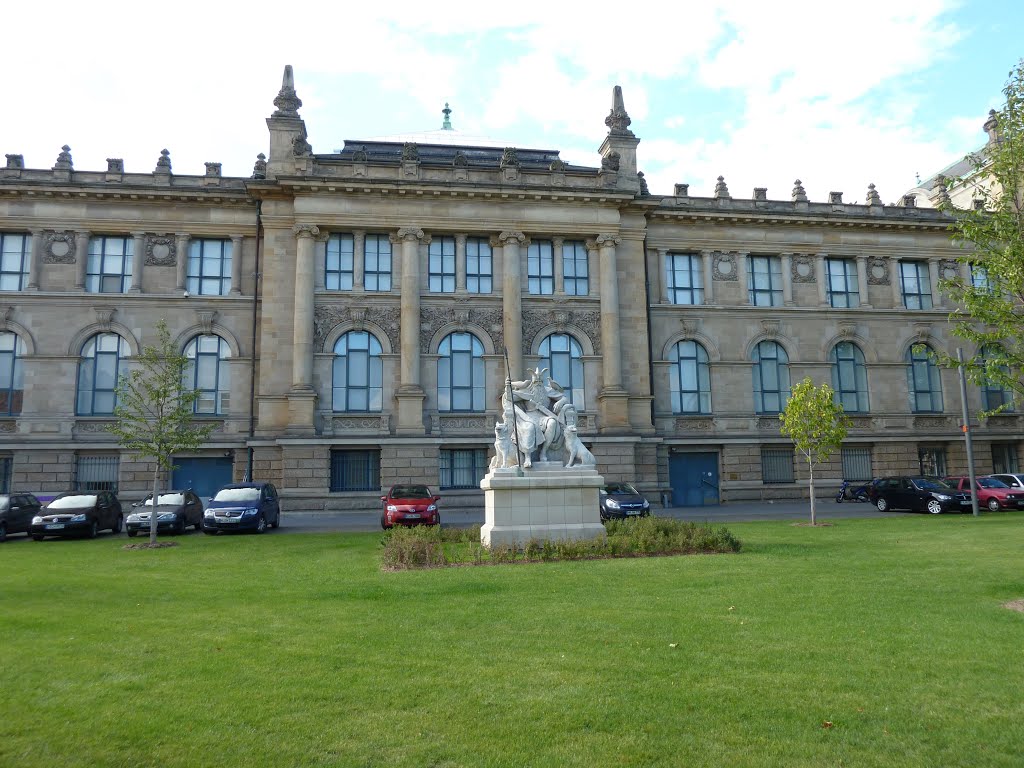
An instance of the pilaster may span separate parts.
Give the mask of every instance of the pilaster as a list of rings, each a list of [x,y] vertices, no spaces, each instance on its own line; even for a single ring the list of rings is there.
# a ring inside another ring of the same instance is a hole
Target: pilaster
[[[714,303],[713,256],[710,250],[701,251],[703,274],[704,303],[709,305]]]
[[[828,306],[829,302],[828,297],[828,281],[825,262],[828,257],[827,253],[823,252],[816,254],[815,261],[816,279],[818,290],[818,300],[820,306]]]
[[[355,230],[352,232],[353,238],[353,290],[358,291],[362,291],[364,287],[365,253],[365,242],[366,232],[363,230]]]
[[[786,306],[793,306],[794,302],[792,292],[792,253],[782,253],[780,256],[781,260],[782,276],[783,304]]]
[[[90,231],[80,230],[75,230],[75,241],[76,276],[75,289],[85,291],[88,262],[88,248],[91,235]]]
[[[660,303],[665,304],[670,303],[669,294],[669,282],[668,250],[664,248],[658,248],[657,250],[659,269],[659,299]]]
[[[319,234],[319,227],[307,224],[294,225],[292,230],[297,240],[294,278],[293,335],[293,360],[292,387],[288,394],[289,424],[286,432],[291,435],[313,435],[315,430],[316,393],[312,385],[314,321],[314,253],[315,239]]]
[[[241,235],[231,235],[232,252],[231,286],[230,295],[241,295],[242,267],[242,247],[243,239]]]
[[[190,235],[186,233],[176,233],[176,250],[177,254],[176,273],[176,286],[178,290],[184,290],[187,282],[187,275],[188,253],[190,245]]]
[[[564,242],[564,238],[560,237],[553,237],[552,241],[554,288],[554,295],[564,295],[564,254],[563,250]]]
[[[868,275],[869,265],[867,256],[861,255],[857,257],[858,290],[860,297],[860,306],[863,308],[871,308],[868,281]]]
[[[601,413],[602,431],[620,432],[629,428],[628,393],[622,388],[622,365],[619,312],[617,261],[616,246],[621,243],[620,237],[603,233],[597,237],[596,243],[600,253],[600,309],[602,352],[602,387],[598,397]]]
[[[24,289],[28,291],[39,291],[42,256],[42,243],[44,238],[44,234],[42,230],[31,230],[31,245],[28,283]]]
[[[895,256],[890,258],[890,267],[891,275],[890,279],[892,294],[893,308],[900,308],[902,305],[902,282],[899,257]]]
[[[498,239],[502,246],[502,278],[503,322],[504,336],[509,358],[509,367],[513,376],[523,376],[523,355],[521,285],[521,262],[520,249],[527,239],[522,232],[506,231],[500,233]]]
[[[400,434],[421,434],[425,431],[423,416],[423,403],[425,396],[420,381],[420,270],[420,244],[425,238],[423,230],[416,227],[402,227],[393,239],[401,244],[402,272],[401,278],[400,355],[400,384],[396,394],[398,405],[398,419],[395,431]]]
[[[145,232],[131,232],[133,239],[132,270],[131,283],[129,290],[132,293],[140,293],[142,289],[143,271],[145,259]]]
[[[456,260],[456,294],[466,294],[466,286],[467,264],[466,265],[467,238],[467,234],[455,234]]]
[[[929,258],[927,261],[927,266],[929,273],[929,280],[932,297],[932,306],[935,308],[940,308],[944,305],[943,296],[940,290],[939,284],[940,274],[940,260],[937,258]]]

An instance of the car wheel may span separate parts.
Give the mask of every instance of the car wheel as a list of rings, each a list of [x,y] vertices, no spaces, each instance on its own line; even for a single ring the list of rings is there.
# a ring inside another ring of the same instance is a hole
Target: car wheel
[[[999,511],[1000,507],[998,499],[993,497],[988,500],[987,507],[990,512],[995,512]]]
[[[128,537],[133,538],[137,536],[139,531],[131,529],[128,529],[126,532]]]
[[[6,523],[0,523],[0,542],[5,541],[7,534]]]
[[[280,528],[280,513],[279,511],[274,520],[271,524],[271,528],[276,529]]]
[[[37,542],[42,541],[44,540],[45,536],[40,534],[32,534],[32,539]]]
[[[178,519],[178,523],[175,532],[179,535],[184,535],[187,529],[187,525],[186,521],[184,517]]]
[[[889,504],[884,497],[879,497],[876,501],[876,506],[879,512],[887,512],[889,509]]]
[[[262,534],[267,530],[267,525],[265,517],[261,514],[257,522],[257,526],[255,532],[258,534]]]
[[[927,502],[927,511],[932,514],[940,514],[942,511],[942,507],[939,501],[932,499]]]
[[[124,520],[123,515],[119,514],[115,520],[115,522],[111,530],[115,534],[119,534],[122,529],[124,524]]]
[[[386,518],[383,514],[380,521],[381,527],[383,530],[387,530],[389,527],[386,522]]]
[[[87,534],[88,538],[93,539],[97,537],[98,531],[98,524],[96,520],[92,520]]]

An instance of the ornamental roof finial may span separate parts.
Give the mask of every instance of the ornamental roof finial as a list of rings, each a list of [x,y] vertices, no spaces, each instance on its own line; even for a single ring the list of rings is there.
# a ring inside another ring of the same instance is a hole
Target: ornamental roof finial
[[[610,135],[632,136],[634,135],[629,129],[631,121],[625,109],[623,96],[621,86],[615,85],[613,89],[613,105],[609,115],[605,119],[606,126],[608,126]]]
[[[277,108],[272,117],[298,118],[298,108],[302,106],[302,102],[297,96],[295,91],[293,70],[291,65],[285,65],[281,88],[273,103]]]
[[[445,106],[442,112],[444,114],[444,118],[442,126],[442,130],[453,130],[453,128],[450,119],[450,115],[452,111],[449,106],[448,102],[445,102]]]

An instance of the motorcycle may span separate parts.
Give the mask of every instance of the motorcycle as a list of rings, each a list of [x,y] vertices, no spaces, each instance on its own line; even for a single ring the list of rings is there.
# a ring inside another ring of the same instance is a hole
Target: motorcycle
[[[844,479],[836,495],[835,500],[838,504],[847,501],[867,502],[869,500],[868,493],[868,488],[870,484],[865,484],[859,487],[851,488],[851,483]]]

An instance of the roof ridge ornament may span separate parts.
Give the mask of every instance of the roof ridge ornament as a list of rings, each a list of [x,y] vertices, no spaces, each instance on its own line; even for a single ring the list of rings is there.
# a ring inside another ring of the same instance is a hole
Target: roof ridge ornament
[[[69,170],[73,169],[73,161],[70,152],[71,148],[66,144],[62,146],[62,150],[60,153],[52,170]]]
[[[445,102],[445,106],[442,112],[444,115],[444,119],[441,128],[443,130],[453,130],[453,128],[450,119],[450,115],[452,111],[450,107],[448,102]]]
[[[299,118],[298,109],[302,106],[302,102],[296,95],[292,65],[285,65],[281,88],[273,103],[278,108],[271,116],[275,118]]]
[[[605,123],[609,130],[609,135],[635,136],[629,129],[631,121],[625,109],[622,89],[619,85],[615,85],[613,89],[613,103],[612,108],[609,114],[605,119]]]

